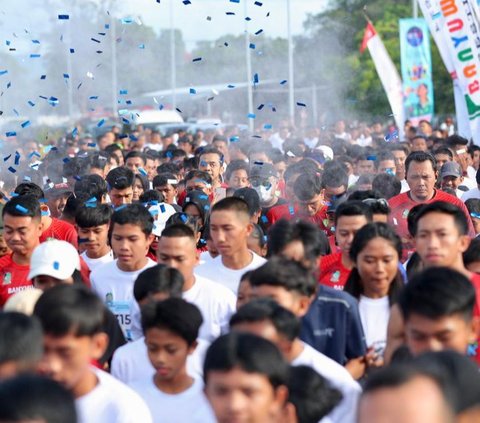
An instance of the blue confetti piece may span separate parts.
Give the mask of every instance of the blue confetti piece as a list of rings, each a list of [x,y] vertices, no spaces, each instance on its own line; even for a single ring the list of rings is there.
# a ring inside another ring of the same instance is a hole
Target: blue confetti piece
[[[174,109],[180,113],[184,113],[177,107],[178,108]]]
[[[15,156],[14,163],[17,167],[20,161],[21,155],[17,152],[15,152]]]
[[[97,127],[100,127],[104,125],[105,121],[105,119],[101,119],[97,124]]]
[[[28,119],[26,122],[25,120],[22,124],[21,122],[21,127],[24,128],[28,127],[28,125],[29,127],[31,123]]]
[[[8,82],[6,87],[7,89],[11,87],[11,82]]]
[[[231,137],[230,137],[229,141],[232,142],[238,142],[239,140],[239,136],[233,136]]]
[[[265,124],[264,127],[264,129],[269,130],[273,128],[272,124]]]
[[[259,7],[263,6],[263,3],[258,1],[255,1],[254,5],[256,6],[260,6]]]
[[[21,213],[26,214],[29,212],[27,208],[24,207],[19,204],[17,204],[15,208],[17,208],[15,209]]]
[[[268,224],[269,222],[268,218],[266,217],[268,216],[262,215],[261,220],[264,224]]]
[[[257,108],[257,110],[262,110],[264,108],[264,104],[260,104]]]
[[[7,155],[9,156],[4,157],[3,161],[4,159],[4,162],[8,161],[8,159],[13,155],[11,154]]]
[[[5,133],[6,137],[15,137],[17,135],[15,131],[9,131]]]
[[[51,96],[48,100],[48,103],[53,107],[57,106],[59,104],[59,100],[55,97]]]
[[[92,143],[88,143],[87,146],[90,147],[95,148],[97,144],[93,142]]]
[[[35,39],[36,40],[32,40],[32,43],[36,44],[40,44],[40,41]]]
[[[258,84],[259,82],[259,78],[258,73],[255,73],[254,75],[253,82],[254,84]]]
[[[78,128],[75,127],[72,131],[72,137],[73,137],[75,138],[78,134]]]
[[[59,262],[58,261],[54,261],[53,264],[54,271],[55,270],[59,270],[60,266]]]
[[[261,34],[262,32],[263,34],[263,29],[258,30],[256,33],[255,31],[255,35],[257,35],[257,36]]]
[[[70,48],[69,50],[71,54],[75,53],[75,49],[74,48]]]
[[[192,88],[190,88],[189,91],[189,93],[193,95],[197,93],[196,89]]]
[[[42,56],[39,54],[30,54],[30,58],[39,58]]]
[[[394,131],[388,134],[384,137],[384,139],[386,142],[390,142],[394,140],[399,138],[398,135],[398,131]]]
[[[198,62],[202,60],[202,58],[200,57],[196,58],[195,58],[191,61],[194,62]]]
[[[290,215],[293,215],[294,213],[294,207],[290,205],[289,207],[289,211]]]
[[[186,223],[188,220],[188,218],[186,214],[182,213],[180,216],[181,219],[183,223]]]
[[[226,12],[226,15],[229,16],[233,16],[236,14],[233,12]]]
[[[155,216],[159,214],[159,213],[158,209],[154,208],[154,209],[149,210],[149,213],[153,216]]]
[[[297,104],[296,102],[297,106],[304,107],[306,107],[306,104],[301,102],[297,102]]]
[[[97,43],[101,43],[101,41],[97,39],[93,38],[91,38],[91,40]]]
[[[163,204],[161,204],[160,207],[161,213],[165,213],[166,211],[165,205]]]
[[[119,95],[126,95],[128,94],[128,90],[122,89],[119,91]]]
[[[249,17],[245,17],[245,21],[249,22],[249,21],[253,20]]]
[[[251,119],[255,119],[256,117],[257,116],[253,113],[249,113],[247,116],[247,118]]]
[[[41,75],[40,79],[43,80],[47,79],[46,78],[46,75]]]
[[[14,107],[13,111],[16,116],[19,116],[19,113],[18,112]]]
[[[240,0],[230,0],[231,3],[240,3]]]
[[[138,168],[138,170],[143,176],[147,176],[148,175],[146,170],[142,168]]]
[[[36,104],[31,101],[26,102],[32,107],[36,106],[34,105]]]
[[[227,88],[231,89],[235,88],[235,85],[230,84],[226,86],[228,87]]]
[[[367,160],[372,161],[376,161],[377,157],[376,155],[369,155],[368,157],[367,155]]]
[[[9,167],[8,170],[12,173],[16,173],[16,169],[12,167]]]
[[[70,158],[66,157],[62,160],[64,162],[62,163],[67,163],[71,161]]]
[[[256,47],[257,46],[253,43],[250,43],[249,46],[250,49],[255,49]]]
[[[139,44],[138,48],[141,49],[145,49],[145,44]]]
[[[471,217],[478,218],[480,219],[480,213],[471,212],[470,215]]]
[[[41,156],[39,152],[35,151],[31,153],[30,153],[28,157],[30,159],[34,156],[39,157],[37,158],[41,158]]]
[[[289,81],[285,80],[282,80],[280,83],[280,85],[284,85]]]
[[[8,74],[8,70],[4,70],[0,71],[0,76],[7,74]]]
[[[69,74],[65,73],[64,72],[63,76],[65,79],[69,79]]]
[[[125,25],[129,25],[133,23],[134,21],[134,19],[130,17],[126,17],[121,19],[121,23]]]
[[[58,14],[58,19],[61,20],[69,20],[69,15],[67,14],[60,14],[59,16]]]

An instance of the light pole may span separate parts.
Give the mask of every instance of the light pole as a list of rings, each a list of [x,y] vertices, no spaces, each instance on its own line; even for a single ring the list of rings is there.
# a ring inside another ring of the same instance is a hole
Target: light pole
[[[118,88],[117,75],[117,64],[116,41],[116,20],[113,9],[114,1],[112,0],[110,9],[110,13],[111,37],[112,65],[112,111],[114,120],[117,116],[117,92]]]
[[[245,0],[244,3],[245,25],[245,46],[246,62],[247,84],[248,106],[248,112],[249,116],[253,114],[253,100],[252,77],[252,69],[250,47],[250,35],[248,29],[248,23],[247,19],[248,13],[247,0]],[[249,117],[248,120],[249,129],[252,133],[254,130],[254,118]]]
[[[175,39],[174,16],[174,0],[170,0],[170,52],[171,64],[170,62],[171,68],[171,86],[172,104],[174,110],[177,107],[176,100],[176,50]]]
[[[294,97],[294,73],[293,50],[293,43],[291,25],[291,0],[287,0],[287,22],[288,44],[288,67],[289,79],[288,83],[289,91],[289,114],[290,120],[292,125],[294,125],[295,116]]]

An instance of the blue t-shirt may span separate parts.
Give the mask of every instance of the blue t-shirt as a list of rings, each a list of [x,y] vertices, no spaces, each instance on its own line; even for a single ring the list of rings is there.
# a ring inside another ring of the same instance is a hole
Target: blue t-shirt
[[[300,338],[320,352],[343,365],[350,360],[365,355],[367,349],[358,308],[357,301],[349,293],[321,285],[314,300],[307,313],[302,320],[302,325]]]

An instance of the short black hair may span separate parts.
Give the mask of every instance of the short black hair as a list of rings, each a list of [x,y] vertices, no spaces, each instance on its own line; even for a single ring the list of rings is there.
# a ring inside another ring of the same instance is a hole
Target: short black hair
[[[182,224],[178,223],[179,224],[173,224],[165,227],[165,228],[162,232],[161,237],[170,238],[174,238],[187,237],[195,241],[195,234],[192,228],[186,224]]]
[[[342,217],[346,216],[350,217],[355,216],[364,216],[368,222],[372,222],[373,214],[371,208],[366,204],[361,201],[355,200],[348,200],[338,206],[335,212],[335,226],[337,226],[338,220]]]
[[[75,217],[75,221],[78,227],[83,228],[90,228],[103,225],[108,225],[110,221],[113,211],[107,204],[88,204],[80,207],[77,211]]]
[[[395,157],[391,151],[387,150],[381,150],[383,151],[379,151],[377,155],[375,160],[375,164],[376,168],[378,168],[381,161],[395,161]]]
[[[162,264],[158,264],[141,272],[135,281],[133,288],[134,299],[139,303],[148,298],[152,295],[158,293],[164,293],[171,297],[181,298],[184,281],[182,274],[176,269],[167,266]]]
[[[463,254],[463,262],[465,266],[467,266],[472,263],[480,261],[480,238],[476,237],[477,238],[472,239],[468,248]]]
[[[441,145],[434,150],[433,153],[434,156],[438,154],[448,155],[451,160],[453,160],[453,154],[452,150],[448,147],[444,145]]]
[[[152,216],[149,212],[143,205],[139,204],[129,204],[119,207],[112,215],[111,219],[110,232],[112,233],[114,229],[115,224],[122,225],[129,224],[139,226],[144,234],[148,236],[152,233],[154,220]]]
[[[105,168],[108,162],[109,155],[105,153],[97,152],[93,152],[95,153],[90,154],[88,158],[90,163],[90,168],[99,169],[103,171]]]
[[[338,390],[332,387],[329,381],[315,371],[312,367],[304,365],[292,366],[290,369],[290,376],[288,384],[289,396],[289,402],[295,406],[296,414],[298,423],[315,423],[321,420],[331,412],[341,401],[343,397],[342,393]]]
[[[393,197],[401,193],[402,185],[400,180],[394,175],[386,173],[380,173],[375,176],[372,182],[372,189],[377,191],[381,193],[382,197],[388,200]]]
[[[12,423],[17,422],[36,421],[46,423],[77,423],[77,413],[75,405],[75,401],[71,392],[55,381],[45,377],[36,375],[22,375],[7,380],[0,384],[0,421]]]
[[[20,196],[25,195],[29,195],[33,196],[38,200],[45,198],[45,196],[43,190],[36,184],[32,182],[22,182],[15,188],[14,193],[20,195]]]
[[[145,166],[146,162],[146,158],[145,156],[142,152],[134,150],[129,152],[128,152],[124,159],[125,163],[126,163],[129,158],[141,158]]]
[[[460,208],[453,204],[442,201],[437,201],[427,204],[420,208],[416,215],[413,228],[414,237],[417,233],[418,229],[418,223],[420,219],[431,213],[437,213],[446,214],[452,216],[454,220],[455,225],[457,228],[460,235],[467,235],[469,230],[467,218],[464,212]]]
[[[446,145],[453,147],[457,146],[455,145],[460,145],[467,146],[469,142],[468,139],[465,138],[457,134],[453,134],[455,135],[450,135],[445,141]]]
[[[435,172],[437,168],[437,165],[435,157],[431,153],[422,151],[417,151],[410,153],[407,157],[405,161],[405,171],[406,175],[408,174],[408,170],[411,163],[414,162],[423,162],[430,161],[432,165],[432,168]]]
[[[480,199],[478,198],[471,198],[465,201],[465,205],[469,213],[470,213],[471,217],[480,218]]]
[[[38,200],[35,196],[26,194],[24,195],[19,195],[11,198],[4,206],[2,210],[2,218],[6,215],[17,217],[30,217],[33,219],[41,219],[41,213],[40,204]]]
[[[102,332],[106,314],[106,310],[101,300],[91,291],[84,286],[79,284],[71,285],[58,285],[44,292],[37,302],[34,309],[34,313],[40,320],[45,334],[61,337],[73,332],[75,337],[92,336]]]
[[[267,285],[281,287],[288,291],[292,291],[304,296],[311,297],[315,293],[317,286],[317,282],[313,274],[299,263],[295,261],[279,257],[272,257],[265,263],[253,271],[250,277],[251,286],[258,286]]]
[[[139,203],[146,204],[150,204],[153,202],[159,203],[163,203],[165,199],[164,198],[163,194],[158,191],[150,189],[146,189],[139,197]]]
[[[78,196],[79,195],[84,195],[90,198],[95,197],[99,203],[108,192],[107,186],[107,182],[99,175],[95,174],[90,174],[83,176],[75,182],[74,189],[74,194]]]
[[[177,179],[175,175],[171,173],[162,173],[157,175],[153,178],[152,185],[154,188],[162,186],[171,185],[176,187],[178,183]],[[176,183],[172,184],[168,181],[176,181]]]
[[[294,184],[294,188],[295,196],[301,201],[308,201],[318,195],[322,192],[322,184],[321,177],[316,174],[307,174],[300,174]]]
[[[467,277],[455,270],[444,267],[432,267],[424,270],[414,276],[405,287],[399,298],[399,305],[405,321],[413,314],[417,314],[432,319],[437,319],[458,314],[466,321],[471,320],[476,299],[475,289]]]
[[[334,165],[330,165],[326,166],[322,175],[321,182],[322,188],[338,188],[344,186],[346,190],[348,186],[348,175],[343,166],[342,167],[339,163],[331,162],[336,164]]]
[[[302,243],[304,250],[304,257],[308,260],[315,260],[320,256],[330,254],[330,247],[327,236],[318,226],[310,222],[301,220],[297,221],[280,219],[269,229],[267,242],[269,255],[277,255],[281,254],[285,247],[296,240]]]
[[[222,165],[223,164],[224,158],[222,153],[216,148],[212,146],[209,146],[205,147],[201,147],[201,148],[197,150],[196,155],[198,156],[199,160],[201,156],[207,154],[215,154],[219,156],[219,161]]]
[[[250,169],[249,164],[242,160],[232,160],[228,165],[225,172],[225,180],[229,180],[233,173],[234,172],[238,170],[244,170],[247,174],[248,177]]]
[[[250,218],[249,207],[246,201],[238,197],[227,197],[214,204],[212,208],[211,213],[218,211],[233,211],[238,213],[243,214]]]
[[[186,183],[187,182],[193,179],[197,179],[202,181],[210,185],[212,184],[212,178],[209,173],[199,170],[191,170],[186,174],[184,178]]]
[[[142,309],[141,313],[142,317],[142,328],[144,333],[153,328],[166,329],[176,334],[185,340],[188,345],[193,345],[197,339],[200,327],[203,322],[202,314],[196,305],[189,303],[182,299],[172,297],[163,301],[150,303],[146,304]]]
[[[124,167],[118,167],[112,170],[107,174],[106,179],[107,185],[110,192],[113,189],[122,190],[133,186],[134,182],[134,174],[129,168],[122,166]]]
[[[239,369],[248,373],[254,373],[263,375],[268,379],[274,391],[281,386],[286,386],[288,382],[289,372],[289,366],[278,349],[274,344],[267,340],[251,334],[233,332],[226,335],[221,336],[214,341],[210,346],[208,350],[204,361],[203,374],[205,385],[208,385],[208,380],[210,372],[228,372],[235,369]]]
[[[300,333],[300,320],[290,311],[281,306],[273,300],[269,298],[258,298],[251,301],[240,308],[230,319],[230,328],[232,329],[237,325],[244,323],[254,323],[268,321],[274,326],[277,332],[291,342],[298,338]]]
[[[29,364],[34,364],[40,360],[43,354],[43,333],[41,325],[37,317],[31,316],[16,312],[5,312],[0,314],[0,337],[3,339],[0,343],[0,365],[11,361]]]

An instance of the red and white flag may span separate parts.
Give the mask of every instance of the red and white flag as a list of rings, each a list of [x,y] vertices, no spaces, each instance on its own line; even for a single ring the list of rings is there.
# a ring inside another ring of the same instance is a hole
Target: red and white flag
[[[400,136],[400,140],[403,140],[404,115],[403,102],[403,86],[401,78],[385,47],[371,22],[368,22],[360,50],[361,54],[368,48],[375,65],[376,70],[387,96]]]

